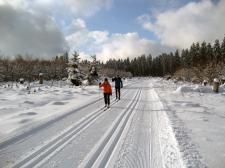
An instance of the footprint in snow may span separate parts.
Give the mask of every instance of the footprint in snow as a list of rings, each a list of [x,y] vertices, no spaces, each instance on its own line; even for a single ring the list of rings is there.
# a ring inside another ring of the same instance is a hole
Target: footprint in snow
[[[35,112],[28,112],[26,113],[21,113],[20,116],[30,116],[37,115],[37,113]]]
[[[29,119],[23,119],[18,122],[21,124],[23,124],[28,122],[32,120]]]
[[[28,101],[24,101],[25,104],[34,104],[34,102]]]
[[[68,103],[66,102],[54,102],[51,104],[56,105],[64,105]]]
[[[203,118],[204,123],[205,122],[207,122],[210,121],[206,118]]]

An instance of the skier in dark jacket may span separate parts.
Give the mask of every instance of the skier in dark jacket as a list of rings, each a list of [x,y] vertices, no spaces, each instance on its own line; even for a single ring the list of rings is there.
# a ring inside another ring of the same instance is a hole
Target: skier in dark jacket
[[[116,77],[112,78],[112,82],[115,82],[116,98],[116,99],[120,100],[120,90],[123,86],[122,80],[120,76],[118,74]]]

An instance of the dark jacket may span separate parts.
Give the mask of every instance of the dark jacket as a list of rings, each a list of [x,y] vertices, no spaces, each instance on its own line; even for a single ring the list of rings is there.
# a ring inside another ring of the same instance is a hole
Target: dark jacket
[[[123,86],[123,85],[122,81],[120,77],[114,77],[116,78],[112,78],[112,82],[115,82],[115,88],[122,88]]]

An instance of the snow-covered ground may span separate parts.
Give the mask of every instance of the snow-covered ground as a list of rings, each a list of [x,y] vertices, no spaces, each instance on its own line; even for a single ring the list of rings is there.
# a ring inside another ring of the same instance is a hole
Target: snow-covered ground
[[[34,126],[42,124],[48,121],[70,112],[80,107],[85,106],[90,103],[97,101],[99,97],[99,90],[97,86],[81,87],[72,88],[72,86],[67,85],[66,82],[60,81],[51,86],[51,82],[47,82],[43,85],[36,83],[31,84],[31,91],[26,90],[27,86],[26,84],[22,85],[18,84],[17,87],[15,84],[13,88],[6,85],[2,85],[0,89],[0,128],[5,128],[0,130],[0,139],[5,138],[12,133],[20,131],[24,131]]]
[[[220,93],[213,93],[211,86],[206,86],[196,85],[188,83],[182,83],[182,82],[174,84],[174,81],[167,81],[158,79],[154,79],[153,81],[155,89],[159,95],[164,105],[167,109],[167,113],[172,124],[173,129],[181,150],[183,154],[183,158],[188,166],[191,166],[194,162],[194,164],[198,165],[199,159],[205,166],[215,168],[225,168],[225,87],[220,85]]]
[[[224,102],[225,90],[222,86],[219,94],[213,93],[209,86],[205,86],[193,85],[189,83],[176,83],[158,78],[138,78],[124,81],[124,87],[122,90],[122,96],[120,101],[115,101],[115,94],[113,93],[110,109],[106,110],[102,108],[103,104],[102,94],[97,86],[75,87],[70,87],[64,82],[56,82],[51,87],[51,82],[40,85],[36,83],[32,83],[30,94],[26,89],[26,85],[20,85],[10,88],[0,84],[0,167],[97,167],[146,167],[163,168],[202,167],[223,168],[225,165],[225,106]]]

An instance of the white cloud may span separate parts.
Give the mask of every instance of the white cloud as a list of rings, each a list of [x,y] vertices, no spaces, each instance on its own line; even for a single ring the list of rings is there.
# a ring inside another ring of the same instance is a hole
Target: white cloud
[[[27,0],[0,0],[0,5],[7,5],[11,6],[15,8],[22,8],[26,7],[28,3]]]
[[[111,6],[112,0],[82,0],[84,1],[72,0],[59,1],[53,0],[14,0],[10,1],[6,0],[0,0],[0,25],[1,23],[0,34],[3,34],[0,39],[0,50],[7,54],[19,53],[23,54],[26,53],[45,57],[57,55],[58,52],[62,52],[65,47],[65,40],[72,51],[78,51],[82,58],[88,58],[88,55],[98,54],[96,55],[100,60],[105,61],[110,58],[126,58],[128,57],[133,58],[142,54],[151,54],[155,56],[163,52],[170,51],[172,49],[149,40],[141,38],[136,32],[123,34],[112,34],[110,35],[108,31],[89,30],[84,20],[83,20],[77,16],[90,16],[102,9],[106,9]],[[57,26],[55,19],[62,24],[65,36]],[[75,18],[68,27],[67,23],[72,18],[65,19],[65,16],[69,16]],[[153,25],[147,24],[146,23],[146,27],[149,27]]]
[[[128,57],[133,58],[145,54],[147,55],[151,53],[154,57],[163,52],[174,50],[173,49],[166,47],[149,40],[140,38],[137,32],[122,34],[114,34],[110,35],[108,31],[90,31],[86,26],[71,34],[66,37],[66,38],[71,50],[71,52],[76,51],[80,52],[83,58],[87,59],[91,55],[96,54],[98,59],[105,62],[107,60],[111,58],[119,59],[123,59]],[[74,23],[76,23],[76,20],[74,20],[70,27],[73,27]]]
[[[154,56],[156,56],[164,52],[172,51],[173,49],[166,47],[152,41],[146,39],[140,38],[138,34],[135,32],[131,33],[123,34],[113,34],[109,40],[103,44],[102,45],[101,49],[97,54],[98,59],[105,61],[111,58],[119,59],[124,59],[128,57],[132,59],[143,54],[147,55],[151,54]]]
[[[138,23],[143,25],[142,26],[142,27],[147,30],[152,31],[154,30],[154,26],[151,22],[151,18],[150,15],[145,14],[140,16],[137,18]]]
[[[77,16],[75,17],[82,16],[89,16],[94,15],[94,14],[102,9],[108,9],[112,6],[113,0],[65,0],[61,1],[57,0],[0,0],[0,5],[9,5],[15,8],[22,8],[28,10],[41,10],[42,12],[55,14],[58,16]]]
[[[89,54],[94,54],[99,48],[101,44],[105,42],[108,38],[108,31],[90,31],[86,26],[86,24],[84,20],[80,19],[76,19],[72,21],[71,25],[69,25],[67,29],[70,30],[77,30],[75,31],[66,31],[71,33],[66,36],[66,39],[70,47],[71,51],[71,52],[76,51],[80,52],[85,51],[91,53]],[[73,32],[75,33],[72,33]]]
[[[54,21],[51,17],[35,13],[27,12],[21,9],[14,8],[8,5],[0,5],[0,36],[1,34],[0,41],[0,47],[1,53],[9,55],[22,54],[30,54],[34,56],[43,57],[41,58],[51,57],[63,52],[66,46],[66,42],[64,37]]]
[[[79,18],[72,20],[72,21],[70,25],[65,25],[64,23],[64,30],[65,34],[72,34],[72,33],[81,31],[86,29],[86,25],[85,21],[80,18]]]
[[[110,9],[113,0],[66,0],[62,1],[52,0],[0,0],[0,32],[1,36],[0,41],[0,51],[4,54],[27,54],[47,56],[53,55],[58,52],[62,52],[62,49],[65,48],[65,37],[62,32],[67,35],[67,40],[72,47],[71,42],[75,48],[80,47],[85,44],[93,42],[97,44],[106,40],[108,32],[94,31],[90,32],[86,27],[85,22],[77,16],[91,16],[102,9]],[[71,18],[75,18],[71,25],[67,26],[67,21],[71,20]],[[60,30],[56,23],[56,20],[58,24],[62,24],[63,30]]]
[[[2,54],[14,55],[15,54],[31,54],[35,56],[49,57],[55,55],[59,52],[63,52],[66,47],[67,47],[64,33],[67,35],[72,33],[71,37],[67,37],[69,43],[73,42],[73,46],[81,46],[87,43],[86,39],[93,39],[95,43],[101,43],[106,37],[107,32],[101,32],[97,31],[89,32],[86,28],[85,22],[79,18],[74,20],[70,26],[67,26],[66,21],[68,21],[72,18],[76,18],[79,16],[90,16],[102,9],[109,9],[112,3],[112,0],[66,0],[62,1],[50,0],[0,0],[0,36],[1,34],[0,43],[0,50]],[[60,30],[59,26],[55,23],[62,23],[63,29]]]
[[[107,41],[108,40],[109,32],[107,31],[91,31],[93,32],[89,32],[89,38],[91,38],[95,41],[94,42],[96,45],[101,44]]]
[[[213,3],[212,1],[208,0],[203,0],[199,2],[192,2],[176,10],[171,10],[161,13],[157,15],[154,22],[150,22],[151,18],[144,15],[138,18],[138,21],[141,22],[143,27],[148,30],[155,33],[161,41],[161,43],[169,46],[183,48],[189,47],[193,42],[204,41],[211,42],[218,38],[221,39],[223,38],[225,31],[225,22],[223,22],[225,14],[225,1],[221,0],[217,3]]]
[[[79,58],[82,60],[87,60],[92,61],[92,60],[89,54],[88,54],[84,52],[79,52]]]
[[[63,17],[68,16],[77,16],[75,17],[82,16],[91,16],[102,9],[108,9],[110,8],[112,4],[112,0],[65,0],[61,1],[55,0],[34,0],[30,2],[30,6],[31,6],[37,9],[38,8],[46,12],[48,12],[50,11],[55,15]],[[30,0],[26,0],[28,1]]]

